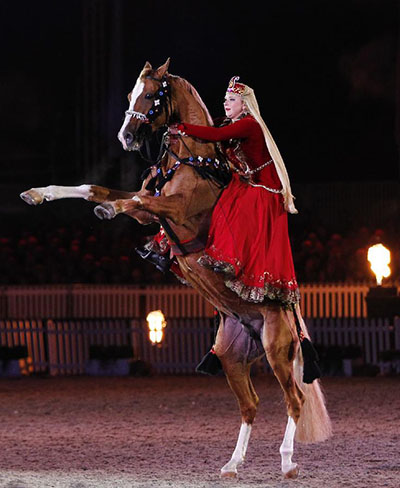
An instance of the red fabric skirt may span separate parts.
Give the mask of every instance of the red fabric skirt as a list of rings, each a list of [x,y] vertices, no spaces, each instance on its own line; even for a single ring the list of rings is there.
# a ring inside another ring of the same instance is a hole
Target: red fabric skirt
[[[253,186],[241,180],[238,175],[234,174],[232,180],[219,199],[213,212],[205,253],[199,260],[200,264],[224,275],[226,285],[243,299],[253,302],[261,302],[265,299],[276,300],[284,304],[298,303],[300,296],[296,279],[288,231],[287,213],[284,209],[282,194],[271,192],[261,186]]]

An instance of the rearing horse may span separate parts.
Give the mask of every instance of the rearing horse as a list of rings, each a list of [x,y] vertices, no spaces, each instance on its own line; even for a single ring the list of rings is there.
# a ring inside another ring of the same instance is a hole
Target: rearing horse
[[[61,198],[81,198],[100,203],[94,210],[99,218],[112,218],[121,213],[130,215],[141,223],[161,222],[174,250],[182,277],[220,311],[221,321],[213,349],[221,362],[228,382],[238,401],[242,420],[237,443],[231,458],[221,469],[221,477],[236,477],[238,465],[244,461],[248,443],[259,400],[250,379],[250,367],[255,360],[265,354],[282,388],[287,408],[288,420],[283,441],[280,447],[282,473],[287,478],[297,477],[298,467],[292,460],[294,439],[303,442],[318,442],[326,440],[331,434],[331,425],[318,379],[307,385],[303,381],[303,361],[294,313],[272,302],[252,303],[243,300],[225,286],[222,276],[199,265],[198,260],[204,253],[197,246],[202,236],[206,235],[214,205],[223,189],[211,169],[223,170],[214,144],[203,142],[194,138],[170,137],[165,155],[157,166],[151,167],[139,192],[123,192],[93,185],[83,185],[76,187],[51,186],[31,189],[21,194],[21,198],[32,205]],[[213,125],[207,109],[197,92],[186,80],[168,73],[169,59],[165,64],[154,70],[147,61],[129,97],[129,108],[118,136],[125,150],[139,150],[150,133],[177,120],[203,125]],[[308,338],[307,329],[299,313],[302,332]],[[186,246],[180,251],[182,241]]]

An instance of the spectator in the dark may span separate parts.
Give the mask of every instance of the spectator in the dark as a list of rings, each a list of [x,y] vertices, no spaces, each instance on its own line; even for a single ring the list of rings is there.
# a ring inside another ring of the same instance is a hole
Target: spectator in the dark
[[[347,256],[346,252],[343,238],[341,234],[337,233],[332,234],[327,244],[326,276],[327,281],[332,282],[341,282],[346,279],[347,267]]]
[[[352,253],[348,262],[346,277],[346,281],[353,282],[364,282],[370,280],[372,276],[371,272],[367,258],[368,248],[366,247],[361,247],[353,252]]]
[[[0,236],[0,283],[4,285],[10,284],[63,283],[89,283],[108,284],[112,283],[139,284],[174,284],[179,283],[172,273],[162,274],[135,254],[134,248],[143,245],[146,239],[129,228],[113,233],[102,227],[87,228],[76,226],[68,227],[57,226],[52,229],[47,228],[34,232],[16,229],[8,235]],[[398,279],[400,274],[400,231],[396,228],[387,228],[370,229],[366,227],[357,228],[346,233],[330,233],[319,223],[314,229],[310,227],[303,233],[299,230],[293,237],[293,253],[297,277],[300,284],[310,282],[351,282],[370,281],[374,279],[367,260],[368,247],[380,242],[390,249],[392,256],[391,266],[393,280]]]

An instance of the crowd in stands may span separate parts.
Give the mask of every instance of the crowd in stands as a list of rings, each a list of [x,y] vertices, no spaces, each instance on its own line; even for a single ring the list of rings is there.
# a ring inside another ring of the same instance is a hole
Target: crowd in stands
[[[324,228],[318,228],[307,233],[298,239],[294,239],[293,246],[294,261],[298,282],[367,282],[375,279],[370,267],[367,257],[369,246],[380,243],[390,249],[392,258],[390,266],[392,271],[391,278],[398,279],[400,275],[400,235],[380,229],[370,229],[366,227],[361,227],[344,233],[327,233]]]
[[[42,284],[75,283],[110,284],[145,284],[178,283],[173,273],[162,274],[156,268],[139,257],[133,248],[145,244],[147,237],[138,235],[132,229],[121,232],[113,232],[101,225],[87,229],[74,226],[56,226],[51,229],[32,231],[18,229],[0,234],[0,281],[1,285],[14,284]],[[293,254],[296,272],[299,283],[315,282],[369,282],[374,279],[367,260],[367,250],[370,245],[381,242],[392,251],[392,278],[398,279],[400,275],[399,235],[382,229],[358,228],[346,233],[332,233],[321,227],[300,233],[295,231],[291,235]]]

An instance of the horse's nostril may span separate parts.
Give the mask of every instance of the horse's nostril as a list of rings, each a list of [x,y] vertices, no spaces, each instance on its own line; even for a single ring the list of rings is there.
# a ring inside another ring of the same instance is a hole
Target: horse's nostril
[[[125,140],[128,145],[132,143],[133,139],[133,137],[132,133],[128,132],[126,132],[125,135]]]

